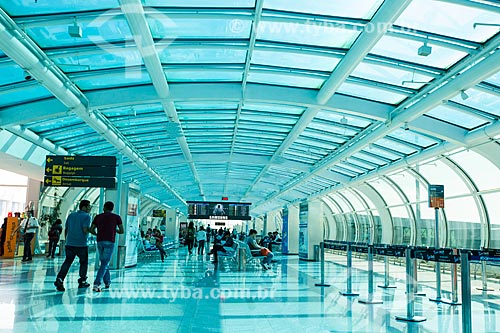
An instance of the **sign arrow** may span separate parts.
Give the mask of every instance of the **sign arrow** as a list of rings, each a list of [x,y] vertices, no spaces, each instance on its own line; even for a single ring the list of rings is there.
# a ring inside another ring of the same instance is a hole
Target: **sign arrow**
[[[47,159],[47,163],[50,163],[54,160],[52,158],[48,157]]]
[[[53,170],[50,168],[46,168],[46,172],[49,173]]]
[[[45,182],[46,184],[50,184],[51,183],[51,179],[50,178],[46,178]]]

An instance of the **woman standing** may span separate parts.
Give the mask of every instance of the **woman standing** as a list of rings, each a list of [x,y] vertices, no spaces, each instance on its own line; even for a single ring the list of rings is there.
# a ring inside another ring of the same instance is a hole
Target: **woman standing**
[[[206,234],[205,230],[203,226],[201,226],[197,234],[196,238],[198,242],[198,255],[203,255],[204,253],[205,244],[206,238]]]
[[[194,227],[194,223],[191,221],[189,224],[187,229],[186,240],[188,247],[189,254],[192,254],[192,251],[194,243],[195,235],[196,231]]]
[[[55,223],[52,226],[49,232],[48,231],[49,241],[49,246],[46,257],[47,256],[48,257],[54,258],[57,245],[60,239],[60,236],[62,232],[62,223],[61,219],[56,219]]]
[[[155,230],[154,237],[156,240],[156,247],[159,251],[160,253],[161,261],[164,262],[164,258],[168,256],[167,255],[163,247],[163,242],[164,238],[160,231],[161,230]]]

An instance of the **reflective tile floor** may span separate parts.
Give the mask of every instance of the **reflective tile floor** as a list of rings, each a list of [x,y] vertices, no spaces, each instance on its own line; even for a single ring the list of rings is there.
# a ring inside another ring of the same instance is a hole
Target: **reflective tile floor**
[[[428,318],[424,322],[416,324],[396,321],[394,316],[406,314],[406,302],[403,267],[392,266],[398,289],[376,289],[374,297],[383,300],[383,304],[367,305],[358,302],[358,298],[341,296],[338,291],[345,290],[345,258],[330,255],[326,264],[326,281],[333,286],[326,288],[316,287],[320,276],[320,263],[299,261],[296,256],[281,256],[270,271],[249,267],[244,272],[228,270],[222,265],[216,270],[206,257],[187,255],[185,248],[171,253],[164,263],[157,260],[141,261],[136,267],[112,272],[112,288],[98,294],[89,289],[81,290],[77,289],[78,265],[74,264],[65,282],[66,292],[57,292],[52,284],[63,259],[35,258],[34,262],[22,264],[18,259],[0,261],[0,332],[62,332],[66,333],[89,332],[97,333],[106,332],[229,332],[233,333],[256,332],[443,332],[461,332],[461,307],[430,302],[429,297],[434,295],[432,272],[423,273],[419,276],[427,285],[421,286],[427,297],[418,297],[415,306],[416,314]],[[500,332],[500,310],[498,285],[495,290],[487,293],[474,293],[472,306],[473,323],[472,332]],[[360,298],[367,298],[367,285],[366,262],[355,260],[353,272],[353,289],[361,294]],[[94,278],[94,264],[89,266],[89,282]],[[383,283],[383,275],[375,274],[375,284]],[[375,271],[383,273],[383,265],[376,262]],[[448,288],[449,278],[443,277],[443,288]]]

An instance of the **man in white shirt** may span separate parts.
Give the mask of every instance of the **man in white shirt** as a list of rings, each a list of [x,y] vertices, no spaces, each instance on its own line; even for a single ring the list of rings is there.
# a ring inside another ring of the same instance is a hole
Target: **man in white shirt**
[[[32,255],[31,242],[40,226],[37,219],[33,215],[33,211],[31,210],[26,212],[27,216],[21,223],[20,226],[13,231],[12,235],[20,229],[24,230],[24,250],[23,255],[22,262],[28,262],[32,261]]]
[[[202,225],[197,233],[196,238],[198,242],[198,255],[203,255],[204,253],[206,237],[206,233],[204,228]]]

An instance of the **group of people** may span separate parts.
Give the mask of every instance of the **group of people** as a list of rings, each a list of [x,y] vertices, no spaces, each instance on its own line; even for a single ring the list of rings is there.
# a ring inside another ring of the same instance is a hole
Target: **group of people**
[[[242,241],[248,244],[253,256],[262,257],[261,265],[264,270],[271,269],[271,263],[274,256],[270,248],[274,244],[279,244],[281,240],[278,232],[270,233],[260,241],[260,245],[257,241],[257,232],[254,228],[250,230],[248,236],[243,233],[239,234],[234,228],[232,232],[227,229],[217,229],[219,230],[212,229],[209,224],[206,229],[201,225],[197,231],[193,222],[190,222],[184,235],[184,243],[188,248],[188,252],[191,256],[196,243],[198,249],[197,251],[198,255],[203,255],[205,247],[209,247],[213,239],[213,244],[211,250],[206,254],[213,255],[213,263],[218,264],[218,252],[226,253],[234,251],[234,246],[235,240],[239,238]]]
[[[93,289],[96,293],[102,291],[101,283],[104,282],[104,288],[109,288],[111,283],[111,278],[109,270],[109,265],[115,246],[116,233],[123,234],[124,230],[122,221],[119,215],[112,213],[114,206],[113,202],[109,201],[104,204],[103,213],[96,215],[92,222],[90,214],[91,206],[90,201],[86,200],[82,200],[79,204],[79,210],[70,214],[66,221],[64,230],[66,239],[66,257],[57,276],[56,280],[54,284],[58,291],[65,291],[64,281],[71,266],[77,256],[79,259],[79,271],[78,288],[87,288],[91,285],[87,282],[88,260],[88,248],[87,239],[89,233],[96,236],[100,264],[93,285]]]

